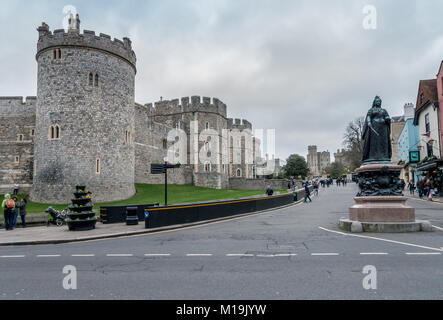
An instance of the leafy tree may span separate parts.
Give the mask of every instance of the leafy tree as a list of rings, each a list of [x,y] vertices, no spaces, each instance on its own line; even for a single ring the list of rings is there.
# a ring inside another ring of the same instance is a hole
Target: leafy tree
[[[325,169],[326,173],[334,179],[336,179],[343,176],[346,172],[345,167],[339,162],[333,162],[331,165],[326,168]]]
[[[306,161],[305,158],[297,154],[293,154],[289,156],[290,157],[286,160],[286,164],[283,169],[286,177],[288,178],[292,177],[296,177],[301,176],[303,180],[304,179],[308,176],[309,172],[309,169]]]

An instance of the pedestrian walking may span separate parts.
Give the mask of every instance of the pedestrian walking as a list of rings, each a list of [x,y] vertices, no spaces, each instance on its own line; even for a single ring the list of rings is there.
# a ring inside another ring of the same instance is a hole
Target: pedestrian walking
[[[19,193],[19,184],[17,183],[15,183],[14,186],[13,194],[16,195],[20,194]]]
[[[314,191],[314,195],[317,196],[318,196],[319,192],[319,184],[316,180],[316,182],[314,182],[313,187]]]
[[[411,181],[409,181],[408,186],[409,192],[410,190],[410,195],[414,196],[412,195],[414,195],[415,186],[413,182]]]
[[[19,211],[21,219],[22,228],[26,228],[26,209],[27,201],[24,197],[20,202]]]
[[[10,194],[6,194],[2,203],[2,207],[4,210],[4,218],[5,228],[7,231],[12,230],[12,225],[13,219],[11,218],[13,215],[13,210],[15,206],[15,202],[11,199],[11,195]]]
[[[310,191],[309,184],[310,183],[306,182],[305,187],[305,193],[304,202],[307,203],[307,200],[308,198],[311,203],[312,201],[312,199],[310,197]]]
[[[423,197],[424,193],[424,183],[423,179],[419,179],[417,183],[417,186],[420,200]]]
[[[269,186],[268,185],[266,192],[266,193],[268,196],[272,196],[274,192],[272,188]]]
[[[431,188],[431,182],[429,178],[428,178],[425,183],[424,186],[424,192],[426,197],[429,197],[429,195]]]

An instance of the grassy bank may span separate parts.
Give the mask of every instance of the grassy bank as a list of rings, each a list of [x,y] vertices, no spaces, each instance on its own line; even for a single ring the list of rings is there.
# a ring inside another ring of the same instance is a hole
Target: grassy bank
[[[235,199],[257,195],[263,195],[265,190],[221,190],[185,185],[168,185],[168,204],[186,203],[193,202],[226,199]],[[135,186],[137,191],[136,195],[129,199],[120,201],[103,203],[94,203],[94,208],[97,209],[101,206],[135,205],[140,204],[159,203],[164,205],[164,185],[156,185],[136,184]],[[54,205],[28,202],[27,209],[27,213],[40,213],[45,211],[49,205],[58,210],[62,210],[68,205]],[[19,195],[19,199],[20,199],[26,195]]]

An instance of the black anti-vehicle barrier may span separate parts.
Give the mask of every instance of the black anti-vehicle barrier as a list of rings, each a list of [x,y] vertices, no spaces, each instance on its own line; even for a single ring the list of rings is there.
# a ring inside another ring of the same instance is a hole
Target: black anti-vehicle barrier
[[[145,212],[144,214],[145,209],[157,206],[160,204],[156,204],[137,205],[117,206],[112,206],[100,207],[100,214],[101,222],[104,224],[122,223],[126,222],[127,214],[127,207],[137,207],[137,217],[140,222],[144,221],[145,217]]]
[[[304,189],[281,195],[253,198],[235,200],[217,201],[194,204],[176,205],[165,207],[151,207],[145,209],[145,228],[148,229],[180,224],[184,224],[227,217],[281,207],[303,199],[305,193]]]

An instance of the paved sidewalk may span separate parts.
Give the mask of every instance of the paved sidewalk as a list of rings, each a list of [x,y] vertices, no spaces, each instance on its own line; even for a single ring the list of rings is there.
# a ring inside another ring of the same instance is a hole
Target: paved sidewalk
[[[420,200],[424,201],[428,201],[430,202],[430,200],[428,200],[426,196],[424,196],[420,199],[418,195],[418,193],[414,193],[414,196],[410,195],[409,191],[404,191],[404,195],[409,198],[412,199]],[[443,203],[443,197],[435,196],[434,195],[432,201],[435,202]]]

